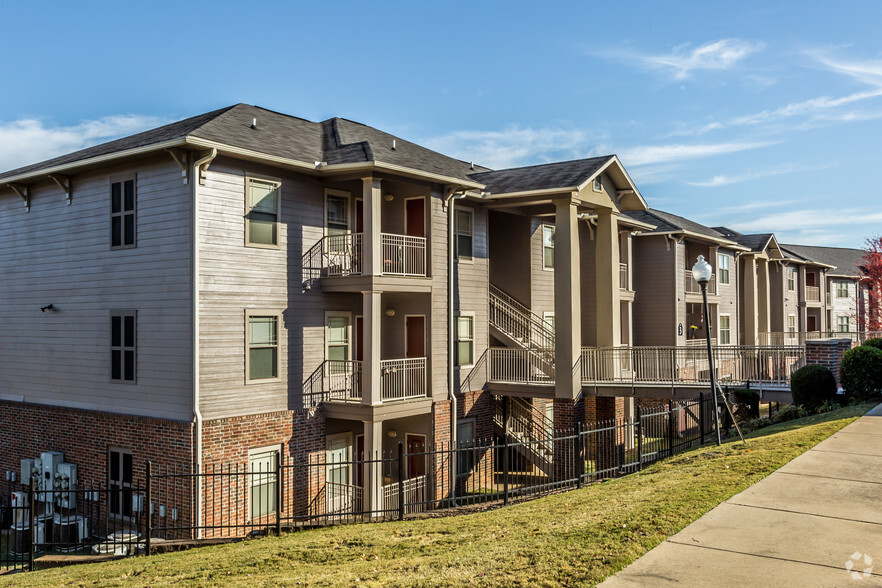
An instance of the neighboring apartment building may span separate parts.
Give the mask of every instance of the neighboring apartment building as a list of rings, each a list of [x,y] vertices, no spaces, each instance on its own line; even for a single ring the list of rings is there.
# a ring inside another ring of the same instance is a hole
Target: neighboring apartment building
[[[23,458],[55,449],[80,466],[80,479],[105,481],[120,488],[143,476],[147,459],[166,465],[202,467],[231,462],[271,467],[279,458],[319,456],[332,462],[394,449],[401,440],[411,452],[458,437],[462,440],[493,434],[494,399],[487,390],[490,336],[506,337],[516,353],[514,363],[536,372],[534,346],[551,347],[559,376],[543,389],[496,389],[496,393],[542,398],[555,425],[564,426],[585,420],[579,364],[583,345],[615,346],[632,341],[632,232],[652,226],[621,213],[647,206],[615,156],[497,171],[450,158],[361,124],[337,118],[315,123],[242,103],[0,175],[0,231],[3,235],[0,360],[0,469],[15,471]],[[329,473],[327,483],[362,489],[369,509],[380,504],[382,486],[398,475],[367,464],[363,469],[341,468]],[[511,320],[490,320],[488,302],[494,296],[520,302],[519,317],[542,317],[543,341],[519,341]],[[425,460],[407,462],[406,479],[427,473]],[[197,499],[193,519],[203,519]]]
[[[626,213],[630,218],[655,227],[637,232],[634,238],[634,268],[633,277],[638,295],[634,305],[634,346],[704,346],[707,335],[703,312],[701,290],[690,271],[700,255],[713,267],[713,276],[707,288],[712,343],[722,345],[737,345],[739,329],[743,319],[739,312],[739,288],[738,255],[747,249],[713,229],[664,211],[651,209]]]
[[[865,251],[858,249],[811,246],[790,244],[786,244],[781,247],[788,253],[827,267],[824,281],[819,282],[825,301],[824,311],[825,327],[817,330],[828,336],[839,334],[855,334],[866,331],[866,323],[869,310],[868,289],[870,285],[860,268],[864,261]]]

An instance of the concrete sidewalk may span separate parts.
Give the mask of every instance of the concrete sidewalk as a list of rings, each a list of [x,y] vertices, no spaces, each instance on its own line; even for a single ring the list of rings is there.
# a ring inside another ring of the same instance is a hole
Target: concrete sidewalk
[[[881,405],[754,485],[723,503],[603,583],[603,587],[683,585],[700,586],[882,586],[882,409]]]

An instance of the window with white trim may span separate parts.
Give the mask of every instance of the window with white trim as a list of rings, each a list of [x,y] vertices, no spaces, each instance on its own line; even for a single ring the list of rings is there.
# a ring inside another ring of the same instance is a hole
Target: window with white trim
[[[248,177],[246,181],[246,245],[276,248],[279,244],[279,231],[280,189],[281,185],[279,181]]]
[[[718,330],[719,338],[719,343],[722,345],[727,345],[731,343],[731,319],[729,314],[721,314],[719,317],[719,326]]]
[[[600,175],[599,175],[593,179],[593,190],[596,192],[601,192],[602,190],[602,179]]]
[[[844,281],[836,281],[836,298],[846,298],[849,296],[849,292],[848,283]]]
[[[850,321],[848,316],[841,315],[837,317],[837,331],[841,333],[845,333],[850,332]]]
[[[457,473],[458,476],[467,475],[470,473],[475,464],[475,452],[473,448],[475,444],[475,419],[461,419],[457,421],[457,442],[458,446]]]
[[[136,312],[132,311],[112,311],[111,316],[111,332],[110,336],[111,364],[111,380],[130,383],[134,383],[136,379],[136,347],[137,342],[136,331],[137,327]]]
[[[729,255],[720,253],[718,256],[718,278],[720,284],[730,284],[730,275],[729,271],[730,257]]]
[[[546,348],[554,348],[554,339],[552,335],[555,331],[555,312],[545,312],[543,315],[543,320],[548,327],[550,333],[547,333],[544,339],[543,343]]]
[[[279,377],[279,326],[280,320],[278,315],[255,311],[247,313],[247,348],[246,365],[247,381],[251,382],[275,379]]]
[[[112,182],[110,186],[111,206],[111,248],[131,248],[136,246],[136,185],[135,178]]]
[[[473,365],[474,357],[474,315],[457,315],[455,321],[456,327],[455,338],[455,366],[469,366]]]
[[[345,192],[327,189],[326,194],[326,230],[328,236],[343,235],[349,233],[349,194]]]
[[[276,473],[279,457],[279,451],[275,448],[263,448],[249,451],[249,481],[250,491],[249,495],[250,503],[249,511],[251,520],[276,513],[277,509],[276,499],[277,493],[277,477]]]
[[[543,261],[543,269],[554,269],[554,243],[555,227],[552,225],[542,224],[542,239]]]
[[[797,327],[796,326],[796,316],[793,314],[788,314],[788,334],[791,338],[796,336]]]
[[[792,267],[787,267],[787,289],[791,292],[795,291],[796,287],[796,269]]]
[[[471,260],[473,257],[473,211],[464,209],[457,208],[455,212],[455,218],[454,227],[455,237],[456,257],[461,260]]]

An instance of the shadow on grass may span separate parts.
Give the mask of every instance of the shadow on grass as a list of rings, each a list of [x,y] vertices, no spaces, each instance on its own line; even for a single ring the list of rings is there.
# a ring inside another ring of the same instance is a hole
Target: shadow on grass
[[[811,415],[805,417],[771,425],[745,434],[746,440],[764,437],[801,428],[810,425],[834,421],[846,418],[859,417],[864,415],[875,407],[879,403],[875,401],[868,401],[858,404],[845,406],[835,410],[824,413]],[[740,443],[740,439],[737,435],[727,438],[723,443]]]

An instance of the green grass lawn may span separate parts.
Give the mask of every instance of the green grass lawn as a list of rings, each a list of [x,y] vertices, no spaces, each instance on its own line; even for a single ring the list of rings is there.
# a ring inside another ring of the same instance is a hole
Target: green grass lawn
[[[453,517],[334,527],[169,554],[48,570],[0,577],[0,586],[143,586],[240,584],[252,586],[339,585],[459,585],[463,584],[525,586],[591,585],[617,571],[724,500],[751,485],[866,412],[871,406],[859,405],[762,429],[750,435],[748,448],[731,440],[720,448],[709,445],[667,459],[630,476],[495,510]]]

